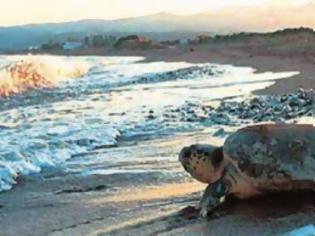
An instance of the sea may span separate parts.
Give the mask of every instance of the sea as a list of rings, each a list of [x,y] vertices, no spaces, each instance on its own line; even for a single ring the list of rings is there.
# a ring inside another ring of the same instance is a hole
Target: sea
[[[157,176],[165,174],[166,168],[160,163],[177,161],[176,156],[166,157],[155,155],[158,151],[148,148],[134,149],[149,140],[152,144],[156,140],[171,139],[176,136],[188,132],[192,135],[205,129],[215,132],[218,127],[204,119],[178,119],[175,114],[181,113],[184,106],[204,106],[217,103],[226,99],[248,99],[254,90],[266,88],[279,80],[299,73],[291,72],[274,73],[270,72],[258,73],[252,68],[207,63],[203,64],[193,64],[185,62],[147,62],[141,57],[104,57],[88,56],[84,57],[18,55],[10,56],[2,55],[0,59],[0,191],[9,191],[21,178],[51,171],[58,171],[85,175],[94,174],[110,175],[120,173],[128,174],[139,173],[143,175],[154,172]],[[123,151],[115,153],[116,147]]]

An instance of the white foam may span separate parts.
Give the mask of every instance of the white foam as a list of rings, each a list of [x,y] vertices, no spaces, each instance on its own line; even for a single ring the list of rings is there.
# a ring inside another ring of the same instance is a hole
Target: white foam
[[[0,70],[0,96],[9,96],[15,94],[19,94],[32,89],[51,87],[57,86],[60,83],[67,80],[79,77],[87,72],[90,66],[86,61],[74,60],[71,63],[67,62],[65,58],[46,56],[25,56],[21,57],[9,57],[6,59],[2,60],[2,67]]]
[[[207,66],[213,69],[213,75],[198,73],[192,77],[182,78],[171,77],[160,83],[158,75],[153,83],[144,84],[139,78],[145,76],[153,76],[160,73],[196,66],[188,63],[168,63],[164,62],[144,63],[133,64],[143,58],[135,57],[69,57],[33,56],[31,60],[49,67],[49,73],[46,77],[53,81],[57,81],[55,89],[46,96],[56,96],[56,100],[45,100],[46,91],[38,91],[38,97],[33,97],[35,105],[24,106],[24,102],[16,102],[12,97],[12,102],[16,106],[12,109],[5,109],[0,106],[0,124],[7,128],[0,128],[0,141],[0,191],[10,189],[19,175],[26,175],[39,172],[46,168],[62,166],[75,154],[89,151],[96,147],[116,144],[119,137],[124,136],[128,137],[167,134],[200,128],[202,124],[185,122],[171,123],[164,122],[162,114],[167,107],[177,108],[183,105],[186,100],[201,103],[214,99],[232,96],[247,95],[253,90],[263,88],[272,84],[274,80],[295,74],[293,73],[280,74],[274,73],[254,74],[254,70],[250,68],[240,68],[210,64],[198,66]],[[68,68],[73,69],[78,65],[88,65],[89,72],[74,81],[68,72]],[[0,67],[20,61],[23,56],[0,57]],[[146,119],[148,110],[153,110],[156,119],[150,120]]]

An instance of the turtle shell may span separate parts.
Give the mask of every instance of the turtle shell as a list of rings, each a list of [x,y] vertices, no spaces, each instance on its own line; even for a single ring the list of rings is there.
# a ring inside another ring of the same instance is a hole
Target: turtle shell
[[[228,137],[224,144],[223,152],[238,163],[238,165],[242,172],[249,176],[256,178],[262,177],[271,178],[279,176],[296,180],[309,180],[315,183],[315,127],[312,125],[290,125],[264,124],[243,128]]]

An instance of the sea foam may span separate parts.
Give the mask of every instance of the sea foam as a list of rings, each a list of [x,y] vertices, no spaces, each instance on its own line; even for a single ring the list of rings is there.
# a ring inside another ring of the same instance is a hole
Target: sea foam
[[[0,68],[0,97],[6,97],[15,94],[19,94],[23,92],[27,91],[31,89],[53,87],[59,84],[60,82],[79,77],[86,73],[90,67],[89,63],[80,61],[76,61],[71,63],[67,63],[64,59],[56,57],[43,57],[39,58],[35,56],[23,56],[18,61],[14,60],[8,62]]]
[[[217,99],[221,99],[231,96],[241,96],[254,90],[271,85],[275,79],[283,78],[293,74],[275,74],[271,73],[255,74],[253,69],[211,64],[203,64],[195,65],[183,62],[179,63],[156,62],[152,63],[133,63],[143,59],[135,57],[67,57],[45,56],[9,56],[0,58],[0,88],[2,88],[2,96],[9,96],[0,98],[0,177],[0,191],[9,190],[17,181],[18,177],[40,172],[52,168],[68,168],[69,159],[127,142],[139,143],[143,140],[155,138],[162,138],[166,135],[173,135],[180,132],[192,131],[204,128],[207,124],[197,120],[193,122],[174,118],[169,111],[175,111],[182,112],[181,107],[192,103],[201,104]],[[117,162],[112,156],[108,154],[106,161]],[[89,167],[80,166],[77,171],[84,169],[89,171]],[[20,96],[10,96],[16,94]]]

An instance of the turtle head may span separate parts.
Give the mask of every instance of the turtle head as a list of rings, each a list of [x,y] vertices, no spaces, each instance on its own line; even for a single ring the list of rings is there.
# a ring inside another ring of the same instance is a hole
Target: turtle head
[[[206,183],[212,183],[216,181],[221,177],[219,173],[223,162],[223,148],[211,145],[203,144],[196,144],[188,147],[184,147],[180,152],[179,156],[179,160],[184,168],[191,176],[199,181]]]

